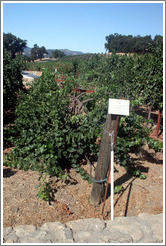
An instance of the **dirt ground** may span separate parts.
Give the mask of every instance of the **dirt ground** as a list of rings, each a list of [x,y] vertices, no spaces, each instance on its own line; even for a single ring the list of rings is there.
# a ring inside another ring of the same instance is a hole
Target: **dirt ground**
[[[28,170],[28,171],[19,170],[3,166],[3,223],[4,227],[32,224],[36,226],[40,226],[46,222],[51,222],[58,221],[64,223],[73,220],[88,218],[103,218],[102,214],[103,202],[100,205],[96,206],[91,205],[89,201],[92,188],[93,185],[82,179],[82,177],[72,169],[70,170],[69,177],[66,183],[58,181],[56,177],[51,178],[52,200],[50,204],[36,197],[39,190],[37,189],[39,173],[35,171]],[[114,195],[114,217],[125,216],[132,216],[141,213],[158,214],[163,212],[163,153],[161,152],[156,153],[146,145],[145,145],[137,156],[135,155],[132,156],[142,173],[146,175],[147,179],[143,180],[130,176],[123,167],[115,163],[114,177],[115,185],[122,185],[123,189],[120,193]],[[104,219],[110,219],[110,196],[108,192],[104,210]],[[152,137],[163,142],[163,132],[160,130],[158,139],[156,136],[156,123],[154,123]],[[90,167],[88,163],[82,167],[90,173]],[[150,116],[157,122],[157,111]],[[4,155],[9,152],[11,148],[7,147],[4,151]]]
[[[92,206],[89,201],[92,188],[93,185],[82,179],[80,175],[73,170],[70,171],[70,177],[68,180],[67,184],[57,180],[55,177],[51,179],[52,194],[53,200],[50,205],[46,202],[36,197],[38,190],[37,188],[39,173],[31,170],[25,171],[4,167],[3,190],[3,223],[4,227],[31,224],[39,226],[46,222],[50,222],[59,221],[63,223],[67,222],[67,221],[93,217],[102,219],[102,214],[103,202],[98,206]],[[153,214],[163,213],[163,153],[156,153],[145,146],[138,156],[133,156],[141,171],[147,175],[147,179],[143,180],[136,178],[136,179],[127,174],[123,167],[115,164],[115,173],[114,175],[115,185],[122,185],[124,190],[119,193],[114,195],[114,213],[115,217],[120,216],[133,216],[143,212]],[[110,198],[109,194],[105,204],[104,213],[104,219],[110,219]],[[89,172],[90,168],[88,164],[83,167]]]

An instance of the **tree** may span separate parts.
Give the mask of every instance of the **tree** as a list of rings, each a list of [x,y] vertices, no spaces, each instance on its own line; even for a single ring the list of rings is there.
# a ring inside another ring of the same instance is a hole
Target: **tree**
[[[163,37],[161,35],[157,35],[155,36],[153,41],[154,45],[155,48],[159,46],[157,45],[163,45]]]
[[[65,55],[65,53],[57,49],[53,51],[52,52],[52,57],[55,58],[64,57]]]
[[[24,88],[22,82],[22,77],[21,72],[25,67],[25,65],[20,57],[18,56],[14,59],[12,59],[12,56],[10,52],[8,52],[5,48],[3,55],[3,104],[4,110],[7,110],[15,106],[17,97],[17,94],[21,88],[22,91]]]
[[[48,54],[48,53],[44,46],[40,47],[36,44],[34,44],[34,46],[31,50],[31,59],[33,60],[38,59],[42,59],[44,56],[44,54]]]
[[[157,41],[161,41],[159,42],[162,43],[162,36],[158,35],[155,36],[154,40],[152,40],[151,35],[147,35],[144,37],[143,37],[139,35],[135,36],[129,35],[128,36],[122,35],[116,33],[108,36],[106,36],[106,40],[105,47],[109,52],[122,52],[126,53],[130,52],[139,53],[146,53],[150,52],[149,50],[149,46],[152,45],[153,47],[157,47],[156,46]]]
[[[10,33],[5,34],[4,32],[3,37],[3,48],[10,52],[11,52],[11,57],[12,59],[15,58],[16,54],[21,54],[26,46],[27,45],[27,41],[16,37],[16,36]]]

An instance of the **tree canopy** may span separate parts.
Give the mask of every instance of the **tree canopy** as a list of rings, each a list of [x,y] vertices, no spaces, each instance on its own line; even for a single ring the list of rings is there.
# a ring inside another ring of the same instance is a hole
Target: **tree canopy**
[[[37,59],[41,59],[45,56],[43,55],[48,53],[45,48],[44,46],[40,47],[36,44],[34,44],[34,46],[31,50],[31,59],[33,60]]]
[[[12,59],[15,58],[16,54],[21,54],[26,46],[27,45],[27,41],[16,37],[16,36],[10,33],[5,34],[4,32],[3,35],[3,48],[10,52],[11,53],[11,57]]]
[[[56,49],[57,50],[52,51],[52,57],[55,58],[64,57],[65,55],[65,53],[60,50]]]
[[[147,35],[143,37],[139,35],[137,36],[128,35],[128,36],[123,35],[116,33],[108,36],[106,36],[106,40],[105,47],[108,52],[122,52],[127,53],[131,52],[136,53],[148,53],[151,46],[152,47],[157,47],[158,43],[162,44],[163,42],[163,37],[160,35],[156,35],[153,40],[151,37],[151,35]]]

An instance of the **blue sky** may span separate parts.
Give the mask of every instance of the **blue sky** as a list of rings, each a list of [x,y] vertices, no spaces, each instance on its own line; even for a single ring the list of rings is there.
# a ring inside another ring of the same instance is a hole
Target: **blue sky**
[[[163,6],[162,2],[152,2],[144,3],[128,2],[121,3],[109,2],[105,3],[101,2],[85,3],[87,2],[71,3],[59,3],[55,1],[51,3],[47,2],[32,3],[20,2],[17,3],[7,2],[3,4],[3,33],[11,33],[20,38],[26,40],[29,47],[33,47],[36,42],[40,47],[44,45],[46,49],[66,49],[85,52],[97,53],[106,52],[104,45],[106,41],[104,37],[116,33],[126,35],[132,34],[133,36],[142,35],[140,36],[151,35],[153,39],[154,35],[163,35]]]

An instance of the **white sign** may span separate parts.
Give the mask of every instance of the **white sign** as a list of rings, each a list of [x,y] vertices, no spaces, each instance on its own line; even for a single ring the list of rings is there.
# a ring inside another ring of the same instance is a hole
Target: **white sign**
[[[109,98],[108,113],[109,114],[124,115],[129,115],[129,109],[130,101],[128,100],[117,99],[113,99]]]

